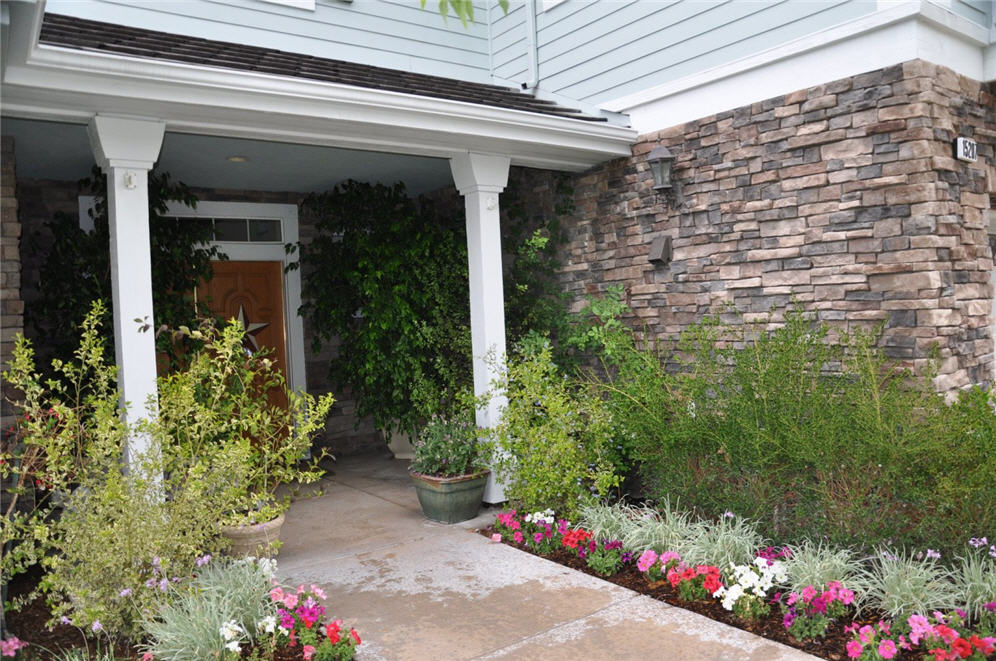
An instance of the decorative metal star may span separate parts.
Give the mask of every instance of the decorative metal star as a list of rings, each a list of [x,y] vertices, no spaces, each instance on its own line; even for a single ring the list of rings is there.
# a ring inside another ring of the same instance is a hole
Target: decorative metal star
[[[248,322],[246,318],[243,306],[240,304],[239,310],[237,318],[245,330],[245,334],[243,344],[247,350],[255,351],[259,351],[260,347],[257,339],[255,335],[268,326],[269,322]]]

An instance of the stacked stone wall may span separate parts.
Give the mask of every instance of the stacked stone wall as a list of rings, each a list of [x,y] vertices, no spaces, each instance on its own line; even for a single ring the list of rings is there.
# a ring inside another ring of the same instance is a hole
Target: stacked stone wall
[[[748,320],[779,322],[787,306],[797,302],[818,319],[845,328],[884,325],[881,344],[889,355],[921,369],[935,345],[940,359],[936,387],[943,392],[993,379],[992,255],[983,218],[996,182],[996,100],[985,86],[940,67],[918,60],[800,91],[641,136],[630,158],[618,159],[573,178],[576,212],[567,219],[568,239],[563,251],[562,281],[580,308],[584,295],[625,284],[629,303],[640,321],[659,338],[674,338],[691,324],[731,303]],[[675,177],[681,184],[680,202],[669,206],[654,190],[646,156],[660,143],[676,154]],[[552,213],[542,202],[554,187],[554,174],[521,169],[513,171],[511,185],[534,213]],[[672,237],[673,253],[670,263],[658,266],[647,261],[651,242],[663,234]],[[952,144],[957,135],[975,138],[980,158],[975,164],[954,160]]]
[[[0,142],[0,214],[0,364],[5,370],[11,358],[16,335],[23,332],[24,303],[21,296],[21,255],[20,250],[21,228],[18,210],[16,169],[13,137],[3,136]],[[3,396],[0,405],[0,430],[8,428],[13,421],[13,413]],[[14,395],[7,392],[5,384],[3,395]]]

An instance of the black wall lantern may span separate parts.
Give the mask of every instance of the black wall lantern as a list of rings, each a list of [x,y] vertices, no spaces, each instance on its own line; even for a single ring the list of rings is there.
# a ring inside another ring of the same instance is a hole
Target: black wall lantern
[[[672,180],[672,170],[675,158],[671,151],[662,145],[658,145],[648,154],[648,162],[654,181],[654,189],[660,197],[664,197],[666,202],[669,206],[680,202],[680,187],[677,181]]]

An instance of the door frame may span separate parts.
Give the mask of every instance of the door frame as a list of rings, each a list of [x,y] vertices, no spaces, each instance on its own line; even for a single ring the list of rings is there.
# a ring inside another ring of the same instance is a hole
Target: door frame
[[[299,238],[298,206],[292,204],[216,201],[198,201],[196,209],[177,202],[168,202],[165,215],[180,218],[222,218],[279,220],[281,225],[281,240],[269,242],[210,242],[233,261],[274,261],[283,264],[283,288],[285,344],[287,356],[287,382],[290,389],[302,393],[307,392],[303,319],[298,313],[301,303],[301,277],[299,269],[286,270],[288,266],[295,262],[294,255],[287,252],[285,244],[297,245]],[[79,196],[80,228],[89,231],[93,225],[88,211],[94,206],[94,196]]]

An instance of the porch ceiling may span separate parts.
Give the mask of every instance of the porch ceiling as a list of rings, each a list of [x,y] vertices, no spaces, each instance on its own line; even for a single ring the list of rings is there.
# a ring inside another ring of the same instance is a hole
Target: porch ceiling
[[[399,181],[404,182],[409,193],[417,194],[453,185],[448,162],[442,159],[407,155],[168,132],[165,137],[157,167],[190,186],[217,189],[304,192],[328,191],[337,183],[350,179],[372,183],[394,184]],[[14,136],[17,176],[22,179],[48,179],[73,181],[89,175],[94,159],[89,144],[85,125],[65,123],[3,118],[0,128],[3,134]],[[232,156],[245,157],[245,161],[234,162],[227,159]]]
[[[637,134],[629,128],[524,110],[354,85],[89,50],[38,43],[45,9],[43,4],[10,3],[3,71],[3,112],[4,116],[85,124],[96,113],[128,115],[164,120],[170,133],[185,133],[326,146],[448,159],[467,151],[508,155],[514,165],[573,171],[582,170],[614,157],[629,155]]]

